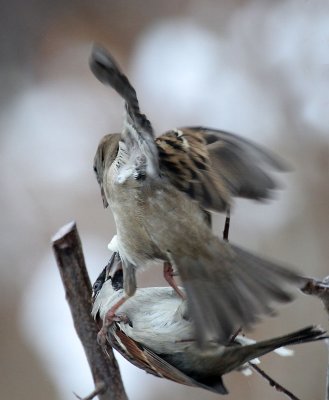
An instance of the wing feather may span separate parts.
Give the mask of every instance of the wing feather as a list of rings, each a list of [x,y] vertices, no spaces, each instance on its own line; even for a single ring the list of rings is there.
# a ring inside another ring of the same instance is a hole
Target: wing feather
[[[130,362],[137,367],[140,368],[153,375],[161,378],[165,378],[174,382],[186,385],[186,386],[197,387],[205,389],[215,393],[226,394],[228,392],[224,385],[220,376],[218,378],[212,385],[201,382],[192,378],[172,365],[159,355],[155,353],[150,349],[136,342],[125,334],[115,322],[110,329],[108,337],[110,344],[114,348],[124,357]]]
[[[193,199],[199,202],[203,209],[220,212],[224,211],[230,206],[232,197],[240,197],[258,200],[264,200],[270,198],[272,193],[278,186],[270,171],[276,170],[282,172],[288,169],[283,162],[261,147],[239,136],[223,131],[200,127],[186,127],[166,132],[155,140],[158,148],[160,170],[163,176],[167,177],[170,183]]]

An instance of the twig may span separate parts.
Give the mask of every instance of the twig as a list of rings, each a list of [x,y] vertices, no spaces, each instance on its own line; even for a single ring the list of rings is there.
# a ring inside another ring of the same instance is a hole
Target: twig
[[[73,394],[80,400],[91,400],[98,395],[103,393],[104,392],[106,388],[106,384],[103,382],[101,383],[90,393],[91,394],[83,398],[79,396],[75,393]]]
[[[277,382],[266,373],[260,368],[254,364],[250,362],[249,361],[248,365],[260,374],[260,375],[268,381],[268,383],[278,391],[281,392],[286,395],[289,399],[294,400],[301,400],[298,398],[292,393]]]
[[[98,328],[96,323],[92,318],[90,313],[91,309],[91,285],[86,268],[80,238],[75,223],[72,222],[64,226],[56,233],[52,239],[52,245],[66,294],[66,298],[70,307],[75,328],[84,348],[92,374],[95,385],[95,391],[85,399],[91,399],[98,395],[100,400],[127,400],[127,398],[121,378],[119,369],[111,347],[108,345],[107,350],[108,358],[103,352],[97,341]]]

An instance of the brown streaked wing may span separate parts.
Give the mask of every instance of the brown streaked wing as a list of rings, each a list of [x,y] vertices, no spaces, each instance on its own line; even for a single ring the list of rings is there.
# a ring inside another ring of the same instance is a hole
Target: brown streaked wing
[[[275,170],[281,172],[288,171],[289,169],[282,160],[275,156],[265,149],[237,135],[223,131],[202,127],[191,127],[182,129],[201,134],[207,144],[207,148],[211,165],[214,172],[217,175],[224,181],[227,188],[233,196],[259,200],[270,198],[273,190],[278,188],[278,184],[268,171]]]
[[[125,334],[120,328],[116,322],[110,329],[108,339],[112,347],[117,350],[120,354],[135,366],[142,369],[151,374],[158,377],[167,379],[177,383],[192,387],[197,387],[205,389],[215,393],[219,393],[224,394],[218,388],[216,391],[216,386],[212,387],[204,384],[193,379],[173,366],[151,350],[136,342]],[[226,388],[224,386],[220,386],[221,390],[226,392]],[[120,340],[121,344],[117,341],[116,337]]]
[[[156,139],[158,149],[160,169],[162,174],[167,177],[171,184],[181,191],[185,193],[194,200],[198,201],[203,209],[211,210],[220,212],[226,210],[230,203],[230,195],[221,177],[213,172],[209,159],[209,155],[206,142],[202,133],[187,129],[180,129],[167,132]]]

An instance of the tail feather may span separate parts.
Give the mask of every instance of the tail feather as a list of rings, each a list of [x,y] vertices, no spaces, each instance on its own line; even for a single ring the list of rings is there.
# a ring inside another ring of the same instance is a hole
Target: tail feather
[[[195,325],[196,340],[201,347],[205,347],[211,342],[227,343],[231,335],[240,327],[249,328],[258,321],[262,314],[273,314],[272,302],[289,302],[295,297],[294,289],[302,285],[303,279],[300,275],[276,264],[251,254],[235,246],[221,242],[216,239],[208,244],[208,254],[198,255],[198,257],[176,257],[172,254],[172,262],[177,268],[183,283],[187,296],[189,313]]]
[[[225,366],[225,370],[220,373],[227,373],[235,369],[245,363],[255,358],[260,357],[281,347],[299,344],[302,344],[315,341],[327,339],[329,337],[321,327],[310,326],[286,335],[255,343],[250,345],[245,346],[228,348],[221,359],[221,365]]]

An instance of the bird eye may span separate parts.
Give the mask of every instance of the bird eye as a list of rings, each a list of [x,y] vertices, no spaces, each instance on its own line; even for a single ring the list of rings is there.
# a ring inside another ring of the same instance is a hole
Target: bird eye
[[[93,286],[93,291],[97,294],[100,290],[102,288],[103,282],[99,281],[96,281]]]

